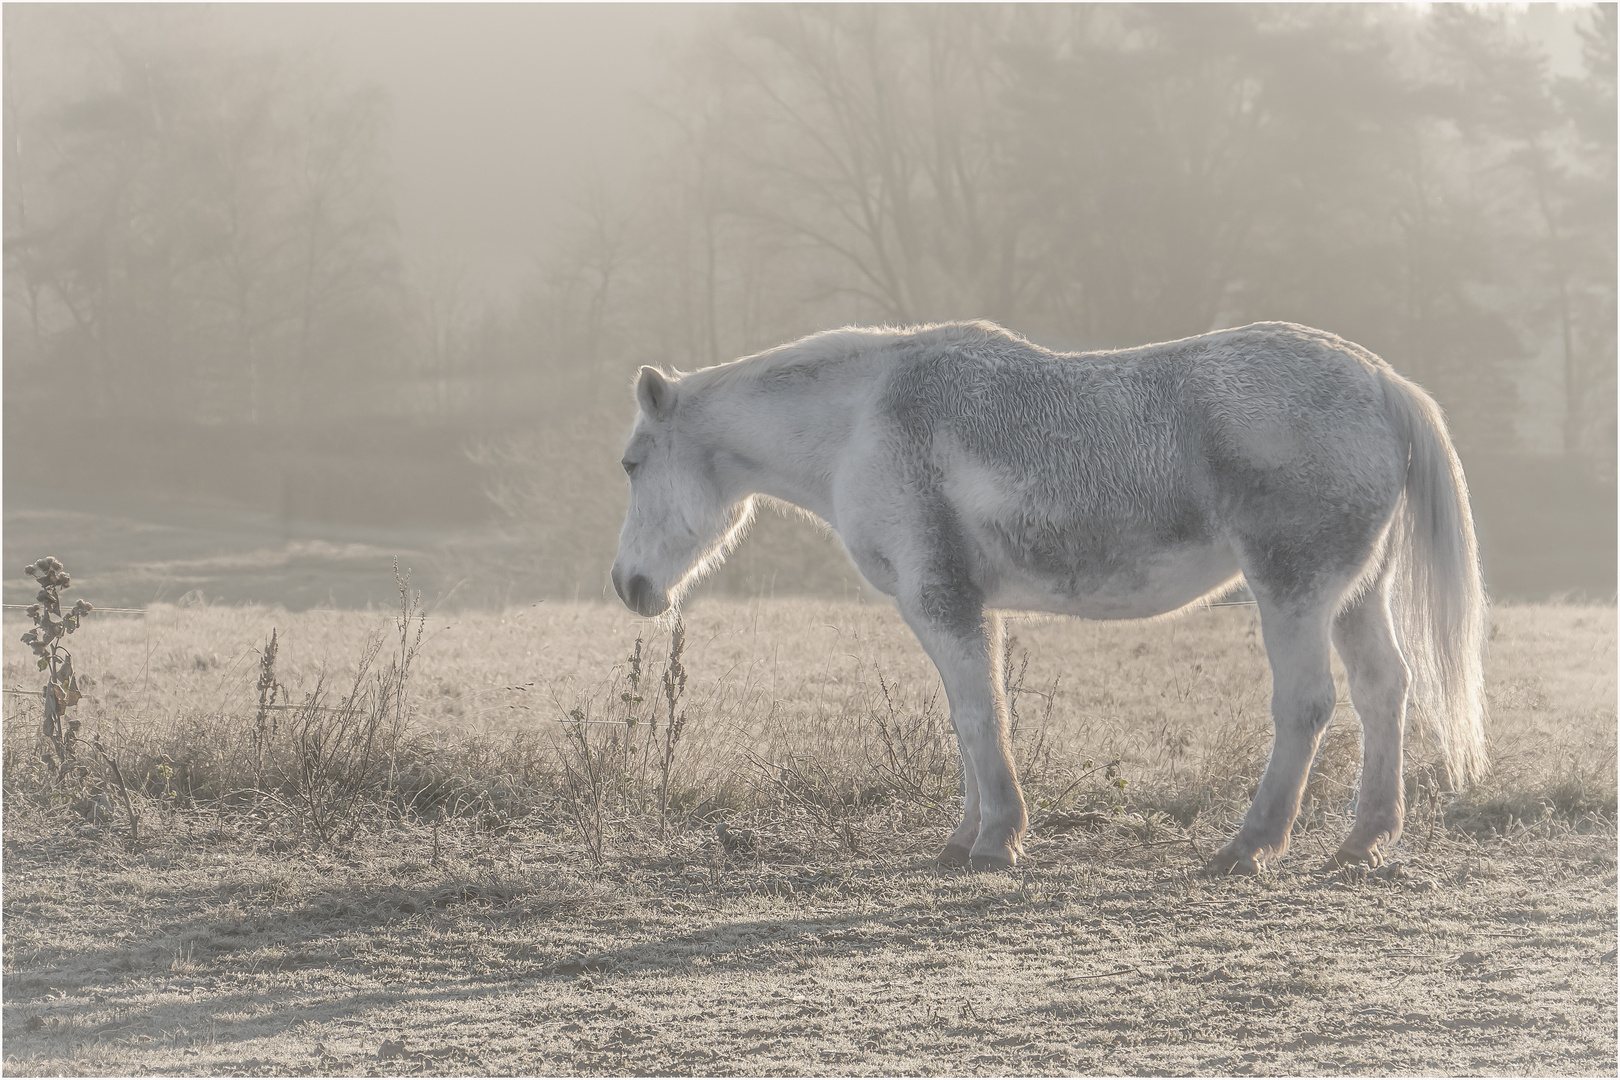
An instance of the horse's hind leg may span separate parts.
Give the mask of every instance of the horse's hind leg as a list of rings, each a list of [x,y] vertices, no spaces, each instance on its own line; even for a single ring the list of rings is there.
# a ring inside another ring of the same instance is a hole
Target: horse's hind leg
[[[1268,601],[1258,588],[1264,642],[1273,675],[1272,708],[1274,739],[1270,760],[1239,831],[1204,867],[1205,874],[1256,873],[1285,851],[1320,737],[1334,714],[1335,695],[1330,666],[1330,605],[1317,601],[1302,608],[1284,607]]]
[[[1333,642],[1346,667],[1351,699],[1361,723],[1363,738],[1362,766],[1353,828],[1324,869],[1355,863],[1381,864],[1383,849],[1394,843],[1401,833],[1404,815],[1404,795],[1402,783],[1403,734],[1409,673],[1397,645],[1387,594],[1387,578],[1382,580],[1338,614],[1333,627]]]

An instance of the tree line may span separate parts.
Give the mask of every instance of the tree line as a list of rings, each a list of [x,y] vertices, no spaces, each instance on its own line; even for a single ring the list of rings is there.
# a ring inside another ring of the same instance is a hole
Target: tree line
[[[24,80],[8,54],[5,90],[5,358],[8,406],[25,409],[63,390],[94,418],[133,412],[178,423],[277,426],[392,415],[453,426],[521,412],[553,420],[543,456],[565,455],[624,408],[627,375],[640,362],[703,367],[830,325],[987,317],[1057,347],[1127,346],[1265,318],[1304,321],[1362,342],[1429,387],[1445,403],[1464,449],[1558,452],[1610,467],[1615,447],[1615,5],[1581,12],[1582,72],[1558,76],[1512,12],[1482,6],[1262,5],[754,5],[707,23],[684,46],[660,98],[661,132],[640,172],[588,191],[519,300],[483,303],[404,260],[391,208],[385,97],[297,59],[224,47],[188,30],[183,9],[75,36],[76,61]]]

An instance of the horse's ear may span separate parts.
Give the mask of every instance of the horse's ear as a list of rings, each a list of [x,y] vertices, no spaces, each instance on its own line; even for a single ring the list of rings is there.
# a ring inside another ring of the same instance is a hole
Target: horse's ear
[[[675,394],[675,386],[657,369],[644,365],[640,370],[636,391],[638,402],[642,410],[652,419],[661,419],[667,416],[673,405]]]

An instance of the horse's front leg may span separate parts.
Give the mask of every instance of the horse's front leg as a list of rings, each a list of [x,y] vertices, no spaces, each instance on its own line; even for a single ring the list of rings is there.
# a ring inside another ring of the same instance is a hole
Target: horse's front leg
[[[962,773],[963,817],[937,859],[940,866],[967,866],[971,864],[972,850],[980,830],[980,805],[978,783],[971,761],[965,754],[961,754]],[[962,742],[958,732],[959,748]]]
[[[940,672],[959,744],[964,772],[964,818],[940,856],[941,863],[970,863],[975,870],[1012,867],[1021,851],[1028,817],[1013,765],[1003,692],[993,662],[1000,633],[999,622],[993,615],[987,618],[976,590],[970,584],[952,588],[941,585],[931,589],[901,589],[900,610]]]

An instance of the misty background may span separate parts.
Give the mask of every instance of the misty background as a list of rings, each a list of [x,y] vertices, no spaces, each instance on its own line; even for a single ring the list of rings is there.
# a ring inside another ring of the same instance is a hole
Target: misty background
[[[629,381],[639,364],[701,368],[832,326],[988,317],[1056,349],[1136,345],[1269,318],[1309,323],[1364,344],[1430,390],[1445,408],[1473,490],[1490,591],[1499,599],[1616,593],[1616,18],[1614,5],[687,6],[683,5],[5,5],[4,28],[4,600],[32,599],[21,565],[48,552],[65,560],[86,597],[104,606],[251,600],[299,607],[390,603],[396,554],[431,599],[475,605],[603,596],[628,489],[617,462],[634,410]],[[705,592],[853,596],[863,587],[834,540],[805,523],[768,513]]]

